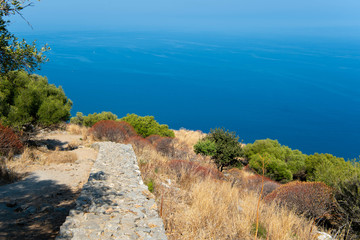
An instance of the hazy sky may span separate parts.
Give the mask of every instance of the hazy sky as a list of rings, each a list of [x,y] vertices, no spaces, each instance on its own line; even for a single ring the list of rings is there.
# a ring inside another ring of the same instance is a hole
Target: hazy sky
[[[39,2],[35,2],[33,7],[24,10],[23,14],[33,26],[35,31],[62,30],[96,30],[100,29],[109,30],[120,30],[139,29],[146,30],[161,29],[189,31],[220,31],[239,31],[249,29],[290,29],[311,27],[316,28],[331,28],[360,27],[360,0],[226,0],[103,0],[42,0]],[[13,18],[12,29],[16,31],[31,31],[25,22],[19,18]]]

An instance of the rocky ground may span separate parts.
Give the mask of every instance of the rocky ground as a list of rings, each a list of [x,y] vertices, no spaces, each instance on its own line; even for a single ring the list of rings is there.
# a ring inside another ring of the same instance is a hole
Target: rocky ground
[[[78,240],[87,239],[95,240],[102,239],[118,239],[167,240],[162,219],[158,216],[157,207],[154,197],[143,183],[136,157],[131,145],[127,145],[108,142],[103,142],[94,144],[99,147],[99,152],[98,157],[91,171],[89,180],[84,186],[79,198],[76,202],[76,207],[70,211],[70,215],[62,227],[57,239],[74,239]]]
[[[48,165],[34,165],[28,166],[25,171],[29,174],[25,178],[20,181],[10,184],[0,186],[0,239],[54,239],[58,233],[60,227],[63,223],[71,208],[75,207],[75,202],[84,183],[87,182],[91,168],[97,156],[97,152],[93,149],[88,147],[80,146],[73,150],[68,150],[68,146],[72,141],[81,139],[81,135],[73,135],[65,133],[55,133],[41,137],[42,142],[46,144],[48,149],[55,148],[65,151],[76,153],[77,159],[74,163],[58,163],[54,162]]]

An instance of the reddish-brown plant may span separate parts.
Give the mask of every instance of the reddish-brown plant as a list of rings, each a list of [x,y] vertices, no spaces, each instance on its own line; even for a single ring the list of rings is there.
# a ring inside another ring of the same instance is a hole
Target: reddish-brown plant
[[[130,137],[127,141],[126,143],[128,144],[132,144],[135,149],[141,150],[145,148],[146,147],[151,146],[151,142],[146,139],[142,137],[137,135],[137,136]]]
[[[3,126],[0,123],[0,155],[6,155],[10,153],[11,152],[16,153],[20,153],[23,148],[23,145],[20,139],[11,128]]]
[[[332,215],[335,208],[335,202],[333,194],[333,189],[321,182],[300,182],[296,181],[281,186],[265,197],[265,201],[276,201],[281,204],[285,204],[287,207],[295,209],[299,213],[315,219],[317,221],[322,221],[327,222],[334,218]]]
[[[153,144],[155,144],[155,142],[162,138],[161,136],[157,135],[151,135],[145,138]]]
[[[275,181],[274,181],[267,177],[256,174],[255,174],[246,178],[246,187],[251,190],[258,191],[260,191],[263,183],[263,196],[265,196],[267,195],[280,186],[281,186],[281,184]]]
[[[208,177],[210,177],[216,179],[221,179],[223,178],[223,174],[219,171],[217,169],[205,166],[200,165],[199,163],[183,160],[171,160],[168,164],[169,167],[174,171],[179,174],[183,173],[188,174],[195,175],[203,178]]]
[[[125,122],[120,122],[112,120],[102,120],[104,121],[100,121],[93,125],[89,132],[94,135],[94,137],[100,140],[104,140],[116,142],[123,142],[127,141],[130,137],[136,136],[136,132],[132,126]]]
[[[153,144],[158,152],[165,156],[169,157],[173,157],[175,156],[175,152],[174,139],[172,138],[166,137],[162,137],[158,139],[153,143]]]

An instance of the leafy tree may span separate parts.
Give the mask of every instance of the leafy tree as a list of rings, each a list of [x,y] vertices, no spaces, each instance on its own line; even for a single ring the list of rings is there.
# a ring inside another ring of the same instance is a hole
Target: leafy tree
[[[32,72],[40,67],[41,64],[47,61],[46,57],[44,56],[44,52],[48,51],[49,47],[46,45],[40,49],[37,49],[35,42],[28,44],[24,39],[19,42],[19,39],[9,32],[7,28],[9,21],[4,19],[4,18],[14,14],[18,14],[22,16],[20,11],[26,7],[32,4],[30,1],[6,0],[0,0],[0,68],[0,74],[2,74],[15,70],[23,69],[29,72]]]
[[[145,138],[151,135],[158,135],[164,137],[175,137],[175,135],[173,131],[169,129],[168,125],[163,124],[161,125],[155,120],[153,116],[139,116],[135,114],[126,114],[128,115],[124,117],[120,120],[123,121],[128,122],[129,124],[133,126],[137,133]]]
[[[194,150],[197,153],[203,154],[211,156],[218,168],[222,171],[225,166],[239,166],[240,162],[239,163],[238,159],[242,154],[241,145],[238,140],[239,139],[234,132],[229,132],[227,129],[226,131],[222,128],[217,128],[215,129],[211,129],[208,135],[202,139],[198,141],[197,146]],[[215,145],[215,151],[213,148]]]
[[[19,129],[29,125],[42,126],[48,126],[69,120],[72,103],[65,95],[64,91],[61,87],[57,88],[54,84],[49,84],[46,78],[35,74],[31,75],[23,71],[13,71],[0,76],[0,119],[4,125],[13,127]]]

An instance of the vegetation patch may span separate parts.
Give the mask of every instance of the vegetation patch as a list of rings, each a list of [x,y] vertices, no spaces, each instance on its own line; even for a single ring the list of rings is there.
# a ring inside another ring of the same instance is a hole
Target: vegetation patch
[[[23,148],[23,144],[20,139],[17,135],[10,127],[6,127],[0,124],[0,156],[3,155],[7,156],[10,153],[16,154],[21,152]]]
[[[118,119],[118,117],[114,114],[110,112],[108,112],[102,111],[104,112],[89,114],[88,116],[84,116],[82,112],[77,112],[76,116],[71,118],[70,121],[71,124],[75,124],[80,126],[91,127],[98,122],[105,120],[114,120],[114,121]]]
[[[125,122],[120,122],[112,120],[101,120],[103,121],[98,122],[89,130],[90,134],[93,134],[96,139],[101,140],[117,142],[124,142],[126,141],[130,138],[136,136],[136,133],[132,126]]]
[[[310,183],[296,181],[281,186],[265,197],[265,201],[276,201],[281,204],[287,206],[288,208],[295,209],[297,213],[302,214],[310,218],[314,219],[319,222],[329,223],[337,217],[333,215],[336,208],[336,206],[333,189],[323,183],[319,182],[308,182]]]
[[[162,137],[171,137],[171,138],[175,137],[175,135],[173,131],[169,129],[168,125],[163,124],[161,125],[157,122],[153,116],[139,116],[135,114],[126,114],[128,115],[124,117],[120,120],[123,121],[128,122],[129,124],[133,126],[137,133],[145,138],[151,135],[158,135]]]
[[[211,129],[210,133],[206,136],[198,141],[194,146],[195,153],[207,156],[211,156],[218,168],[222,171],[225,166],[232,166],[241,167],[242,165],[239,160],[239,157],[241,157],[242,153],[241,145],[238,140],[239,139],[234,132],[230,132],[222,128],[217,128],[215,129]]]
[[[47,78],[35,74],[31,75],[23,71],[14,71],[0,75],[0,98],[1,102],[0,109],[0,119],[5,126],[11,126],[14,128],[24,130],[28,130],[30,125],[37,126],[45,126],[45,127],[69,120],[72,103],[66,96],[62,88],[48,83]]]

